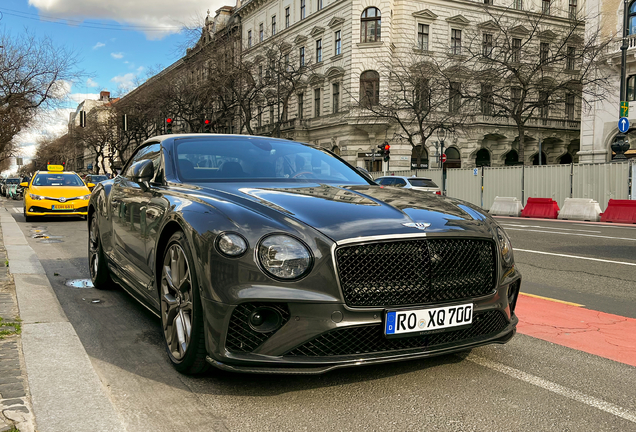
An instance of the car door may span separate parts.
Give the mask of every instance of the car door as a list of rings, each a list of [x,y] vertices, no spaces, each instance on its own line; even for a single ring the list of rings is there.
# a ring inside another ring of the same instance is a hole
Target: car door
[[[131,166],[137,162],[145,160],[153,160],[153,164],[160,154],[161,147],[160,143],[151,143],[139,149],[131,158],[121,174],[114,181],[110,196],[110,209],[112,217],[113,240],[115,260],[121,270],[127,273],[130,278],[138,284],[137,288],[146,296],[147,286],[152,285],[152,271],[149,267],[146,259],[145,246],[147,235],[146,228],[146,213],[147,203],[151,200],[152,192],[147,188],[131,180],[132,175]]]

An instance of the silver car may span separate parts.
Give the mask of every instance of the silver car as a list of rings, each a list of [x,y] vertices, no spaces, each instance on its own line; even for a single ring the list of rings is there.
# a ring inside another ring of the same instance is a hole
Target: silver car
[[[441,191],[437,184],[429,178],[419,177],[395,176],[384,176],[386,177],[381,177],[375,180],[376,183],[382,186],[391,186],[425,191],[434,193],[440,195]]]

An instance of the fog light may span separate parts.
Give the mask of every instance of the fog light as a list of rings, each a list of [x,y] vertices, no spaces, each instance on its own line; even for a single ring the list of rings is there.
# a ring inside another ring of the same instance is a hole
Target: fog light
[[[34,210],[32,206],[30,209],[29,207],[29,212],[33,212]]]
[[[272,308],[266,307],[259,307],[252,312],[249,319],[249,325],[254,330],[261,333],[269,333],[277,330],[281,327],[282,321],[282,317],[278,311]]]

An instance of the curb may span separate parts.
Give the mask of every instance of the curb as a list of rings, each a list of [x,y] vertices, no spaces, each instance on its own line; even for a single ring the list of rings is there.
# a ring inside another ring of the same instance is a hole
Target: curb
[[[616,227],[621,227],[636,228],[635,224],[616,223],[606,222],[581,221],[573,220],[554,219],[536,218],[517,217],[503,216],[499,216],[493,215],[494,218],[499,219],[507,219],[521,221],[536,221],[547,222],[566,223],[583,224],[603,226]]]
[[[36,254],[30,246],[17,223],[8,211],[2,207],[0,211],[0,221],[10,271],[14,278],[19,310],[22,321],[22,347],[35,420],[39,432],[73,431],[78,432],[106,432],[125,431],[125,427],[116,412],[77,334],[65,314]]]

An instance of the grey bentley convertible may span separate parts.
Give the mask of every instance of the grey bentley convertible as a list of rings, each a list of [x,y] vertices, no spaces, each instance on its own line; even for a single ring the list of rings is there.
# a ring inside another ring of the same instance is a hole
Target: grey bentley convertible
[[[522,277],[515,266],[509,237],[492,217],[468,203],[420,191],[378,186],[366,175],[328,151],[292,141],[253,136],[194,134],[152,137],[137,149],[119,176],[96,185],[89,203],[89,265],[94,286],[106,289],[116,282],[160,318],[168,356],[178,371],[189,374],[201,373],[211,365],[221,369],[246,372],[319,373],[342,367],[412,359],[462,351],[486,344],[507,342],[513,337],[518,320],[514,311]]]

